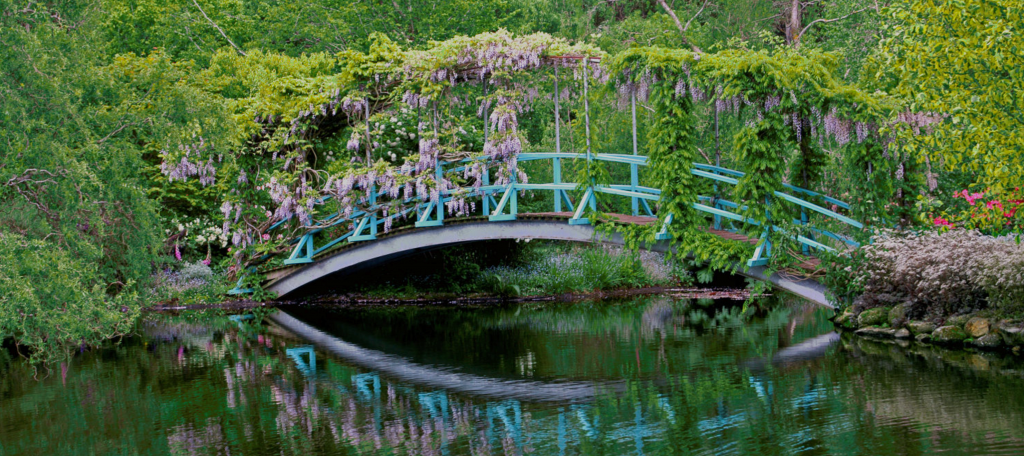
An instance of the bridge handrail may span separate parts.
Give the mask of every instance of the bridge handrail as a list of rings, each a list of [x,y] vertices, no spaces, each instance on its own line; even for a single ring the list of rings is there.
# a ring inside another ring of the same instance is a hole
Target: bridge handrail
[[[850,208],[849,204],[840,200],[828,196],[820,193],[805,189],[788,184],[783,184],[784,187],[793,191],[806,194],[810,196],[819,197],[828,202],[841,208],[849,210]],[[743,177],[746,173],[716,166],[696,163],[694,163],[693,166],[700,169],[713,171],[731,175],[738,177]]]
[[[574,205],[566,192],[578,189],[581,184],[568,182],[536,183],[512,182],[500,185],[492,184],[461,188],[456,191],[445,191],[434,200],[427,196],[417,196],[402,199],[402,204],[411,206],[386,217],[377,217],[376,210],[382,205],[376,203],[378,197],[387,197],[387,192],[375,187],[371,194],[357,199],[359,204],[370,203],[370,207],[345,214],[339,211],[315,222],[320,228],[312,230],[289,242],[295,248],[284,264],[309,263],[317,255],[346,240],[353,242],[375,238],[378,226],[390,219],[407,216],[415,211],[417,215],[416,227],[442,225],[443,207],[438,207],[466,194],[485,198],[483,207],[492,221],[513,220],[517,213],[516,193],[527,190],[556,192],[556,198],[565,198],[573,215],[569,224],[589,224],[584,214],[589,204],[592,208],[597,194],[608,194],[630,198],[641,203],[651,218],[656,217],[645,201],[657,201],[663,192],[659,189],[638,185],[635,179],[631,185],[615,184],[590,184],[582,198]],[[760,227],[760,222],[728,210],[746,210],[747,206],[719,198],[701,196],[691,204],[693,208],[712,215],[718,217]],[[863,224],[847,216],[784,192],[776,191],[774,195],[785,201],[859,229],[863,228]],[[731,185],[737,185],[744,172],[694,162],[691,175]],[[647,166],[648,160],[646,156],[604,153],[591,155],[592,160],[628,164],[635,170],[637,166]],[[578,160],[587,158],[585,154],[553,152],[529,152],[518,155],[518,162],[564,159]],[[487,156],[481,155],[453,160],[438,160],[436,173],[463,171],[467,166],[449,167],[456,165],[487,160]],[[313,244],[314,237],[325,230],[346,223],[353,223],[356,227],[317,247]],[[787,189],[821,199],[843,209],[850,209],[847,203],[815,192],[786,184]],[[752,266],[763,264],[770,253],[770,244],[765,234],[762,238],[754,258],[747,263]],[[809,226],[811,232],[851,245],[860,245],[845,236]],[[806,248],[834,250],[814,239],[798,234],[793,237]],[[317,202],[322,204],[332,199],[332,195],[323,195]],[[272,224],[269,230],[276,229],[289,219],[285,219]],[[426,220],[435,210],[439,219],[432,221]],[[504,192],[499,202],[493,200],[498,192]],[[663,228],[658,238],[663,240],[667,234]],[[369,228],[370,235],[358,234]],[[661,223],[671,223],[671,215]],[[808,224],[804,218],[796,224]],[[506,208],[510,213],[502,215]],[[245,292],[236,287],[234,291]]]

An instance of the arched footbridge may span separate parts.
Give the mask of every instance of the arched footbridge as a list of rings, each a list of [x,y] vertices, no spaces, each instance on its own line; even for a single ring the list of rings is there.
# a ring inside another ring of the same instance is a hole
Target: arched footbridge
[[[659,216],[652,207],[660,197],[660,190],[639,185],[639,168],[647,165],[647,156],[611,154],[524,153],[518,156],[519,163],[551,160],[551,183],[533,183],[509,182],[502,185],[490,185],[487,173],[475,187],[447,191],[430,199],[404,201],[408,209],[383,217],[374,208],[376,199],[387,196],[372,187],[364,203],[369,209],[348,214],[338,213],[315,223],[318,227],[293,240],[294,247],[282,266],[262,271],[267,278],[264,288],[284,298],[305,286],[330,275],[381,263],[426,250],[465,243],[504,239],[537,239],[614,244],[624,244],[623,235],[607,234],[591,226],[588,216],[598,209],[598,198],[624,198],[630,200],[631,214],[602,214],[618,222],[658,226],[657,241],[643,247],[664,253],[671,249],[666,225],[673,222],[671,216]],[[800,245],[805,260],[800,267],[812,270],[817,263],[816,252],[859,245],[845,234],[863,228],[861,223],[841,213],[851,209],[848,204],[825,195],[786,184],[784,190],[775,192],[775,201],[789,206],[772,212],[799,215],[792,223],[803,228],[791,237]],[[738,268],[743,275],[772,282],[775,286],[816,303],[828,306],[824,286],[812,279],[800,280],[789,275],[769,274],[765,266],[773,253],[768,231],[779,227],[766,227],[759,239],[742,234],[744,226],[761,224],[742,215],[746,207],[719,197],[701,196],[691,206],[709,217],[706,230],[723,238],[755,245],[754,255]],[[580,159],[629,166],[630,183],[618,185],[582,184],[561,181],[562,160]],[[730,194],[726,187],[736,185],[745,176],[742,172],[704,164],[694,164],[690,173],[709,182],[721,194]],[[519,197],[524,192],[551,192],[549,212],[519,212]],[[463,172],[469,164],[480,160],[468,158],[451,162],[437,161],[437,174]],[[472,198],[471,212],[451,217],[455,205]],[[400,226],[398,221],[413,217],[415,222]],[[569,196],[574,190],[583,195],[575,201]],[[237,287],[231,292],[235,294],[251,291]],[[394,223],[398,228],[385,231]]]

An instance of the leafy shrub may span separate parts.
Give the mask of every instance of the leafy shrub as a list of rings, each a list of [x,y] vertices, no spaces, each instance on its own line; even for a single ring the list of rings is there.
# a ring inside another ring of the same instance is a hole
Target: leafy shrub
[[[522,291],[519,285],[515,284],[509,284],[502,275],[495,273],[488,273],[484,281],[486,289],[487,289],[493,294],[499,296],[507,296],[516,297],[521,295]]]
[[[826,273],[822,280],[823,285],[827,288],[830,300],[839,308],[847,308],[863,295],[864,291],[863,279],[857,274],[866,260],[865,249],[856,249],[851,251],[835,254],[824,252],[819,253],[823,265],[826,265]]]
[[[110,338],[126,334],[131,331],[140,308],[140,298],[133,292],[125,291],[115,296],[106,294],[107,285],[99,272],[100,266],[94,262],[81,260],[67,250],[48,242],[28,239],[20,235],[0,232],[0,341],[10,337],[18,344],[20,353],[27,354],[32,362],[53,362],[69,358],[74,350],[82,346],[94,346]],[[132,288],[130,282],[125,288]]]
[[[977,231],[951,230],[952,231],[905,234],[887,233],[875,238],[873,243],[832,259],[826,282],[841,305],[850,303],[865,308],[907,303],[912,305],[912,315],[920,315],[925,313],[948,315],[968,310],[994,307],[1009,311],[1024,309],[1024,247],[1016,243],[981,235]]]

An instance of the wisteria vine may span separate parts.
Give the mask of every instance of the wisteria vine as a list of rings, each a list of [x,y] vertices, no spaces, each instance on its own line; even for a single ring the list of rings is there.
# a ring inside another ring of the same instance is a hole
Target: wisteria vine
[[[475,210],[485,173],[493,173],[495,186],[528,179],[517,163],[526,139],[519,129],[520,118],[540,95],[536,87],[522,82],[532,73],[555,66],[574,69],[578,76],[581,65],[588,65],[590,76],[600,80],[604,73],[598,61],[604,52],[587,45],[573,45],[545,34],[517,36],[502,31],[469,37],[457,37],[422,51],[406,51],[379,35],[368,53],[348,52],[338,55],[339,74],[303,81],[302,93],[285,106],[256,100],[246,108],[246,137],[242,147],[226,152],[228,166],[214,160],[203,140],[165,153],[161,169],[170,180],[182,180],[198,176],[204,186],[215,183],[218,168],[230,168],[230,192],[220,208],[239,266],[288,247],[267,232],[272,229],[287,231],[286,239],[306,231],[338,225],[353,229],[355,214],[372,213],[384,218],[384,231],[392,229],[392,215],[407,214],[412,206],[426,200],[443,205],[450,215],[465,215]],[[415,120],[401,129],[404,140],[416,143],[396,155],[394,147],[400,141],[389,141],[379,134],[388,119],[408,118],[415,112]],[[479,117],[486,117],[487,132],[466,133],[457,108],[474,105]],[[352,159],[338,162],[332,158],[343,151],[324,151],[324,142],[347,131],[340,148]],[[436,172],[439,162],[464,162],[460,172]],[[486,140],[476,144],[474,135],[484,133]]]

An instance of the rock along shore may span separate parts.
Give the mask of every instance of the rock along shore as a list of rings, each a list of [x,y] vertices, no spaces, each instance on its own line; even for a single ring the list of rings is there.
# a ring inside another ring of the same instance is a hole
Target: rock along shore
[[[907,318],[909,305],[899,305],[894,307],[882,307],[867,309],[857,313],[848,310],[838,314],[833,319],[833,323],[839,328],[849,331],[853,331],[855,335],[882,339],[913,340],[921,343],[939,345],[949,348],[974,348],[984,350],[1010,351],[1018,356],[1024,354],[1024,322],[1012,320],[987,318],[970,314],[953,316],[939,322],[931,321],[911,320]]]

